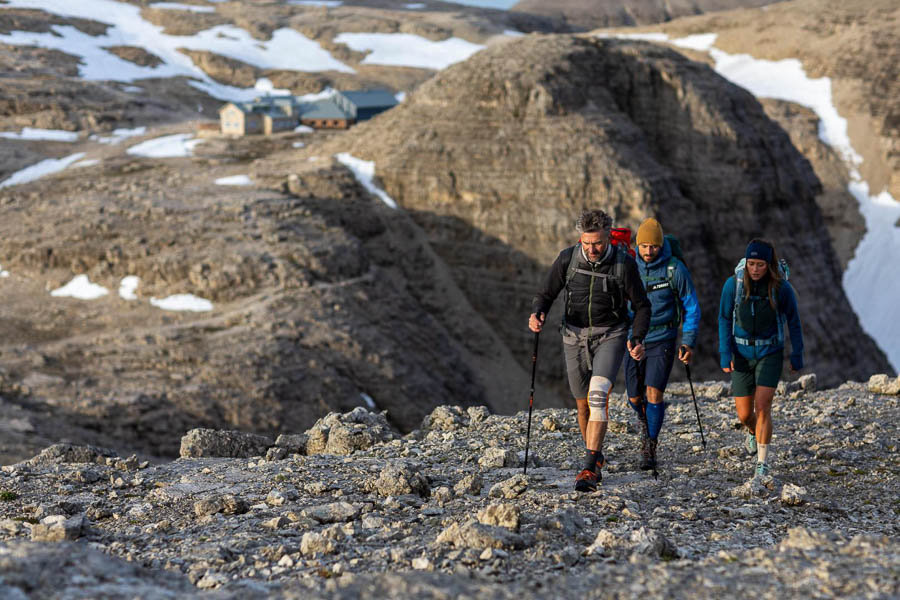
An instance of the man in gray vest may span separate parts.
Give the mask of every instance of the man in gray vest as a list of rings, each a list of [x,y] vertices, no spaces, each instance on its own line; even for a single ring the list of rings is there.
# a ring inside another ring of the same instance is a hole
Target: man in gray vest
[[[651,307],[640,278],[634,258],[625,249],[610,242],[612,219],[601,209],[583,212],[575,224],[580,234],[579,243],[562,251],[551,267],[544,284],[533,300],[529,324],[530,331],[541,332],[550,307],[561,291],[565,289],[565,307],[562,333],[569,385],[576,402],[578,420],[586,448],[584,467],[576,477],[575,490],[585,492],[596,491],[605,461],[601,450],[608,423],[608,400],[626,349],[635,360],[643,359],[643,340],[648,331]],[[633,312],[632,337],[628,340],[629,322],[627,305],[630,300]]]

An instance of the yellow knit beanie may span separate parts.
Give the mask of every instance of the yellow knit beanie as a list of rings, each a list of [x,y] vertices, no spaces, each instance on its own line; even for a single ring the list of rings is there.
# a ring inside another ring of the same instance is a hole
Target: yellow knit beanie
[[[658,246],[663,246],[663,229],[659,222],[653,218],[648,218],[639,227],[636,238],[636,245],[647,244]]]

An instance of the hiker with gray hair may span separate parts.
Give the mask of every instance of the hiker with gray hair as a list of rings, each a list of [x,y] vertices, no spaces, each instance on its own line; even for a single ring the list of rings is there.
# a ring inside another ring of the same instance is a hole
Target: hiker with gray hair
[[[602,477],[601,470],[605,463],[602,447],[607,429],[609,398],[626,349],[635,360],[642,360],[644,351],[643,340],[648,332],[651,308],[634,259],[625,248],[611,242],[612,218],[601,210],[584,211],[575,223],[580,236],[579,243],[562,251],[553,263],[542,287],[533,299],[529,325],[531,331],[538,333],[543,329],[547,313],[557,296],[565,289],[565,306],[562,326],[563,346],[570,389],[575,399],[578,421],[586,449],[583,469],[576,477],[575,490],[585,492],[595,491]],[[629,321],[628,301],[634,313],[633,324]],[[629,325],[632,325],[632,337],[628,339]]]

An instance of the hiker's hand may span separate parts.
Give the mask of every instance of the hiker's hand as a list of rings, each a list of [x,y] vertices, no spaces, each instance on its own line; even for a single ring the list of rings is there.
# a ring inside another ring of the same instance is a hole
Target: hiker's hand
[[[730,373],[734,370],[733,359],[730,362],[730,367],[723,367],[722,370],[726,373]]]
[[[544,313],[536,314],[538,313],[531,313],[529,320],[529,329],[535,333],[539,333],[542,329],[545,317]]]
[[[692,348],[686,345],[681,345],[679,349],[678,359],[686,365],[690,363],[692,356]]]
[[[627,348],[631,357],[636,361],[643,360],[645,351],[643,343],[639,342],[635,343],[631,340],[628,340],[627,344]]]

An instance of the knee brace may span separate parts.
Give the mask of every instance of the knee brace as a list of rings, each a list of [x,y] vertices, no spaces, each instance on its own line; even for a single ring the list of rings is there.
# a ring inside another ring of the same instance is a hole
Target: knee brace
[[[594,422],[604,422],[608,421],[608,397],[614,383],[607,378],[600,376],[595,376],[590,379],[588,398],[589,410],[589,421]]]

